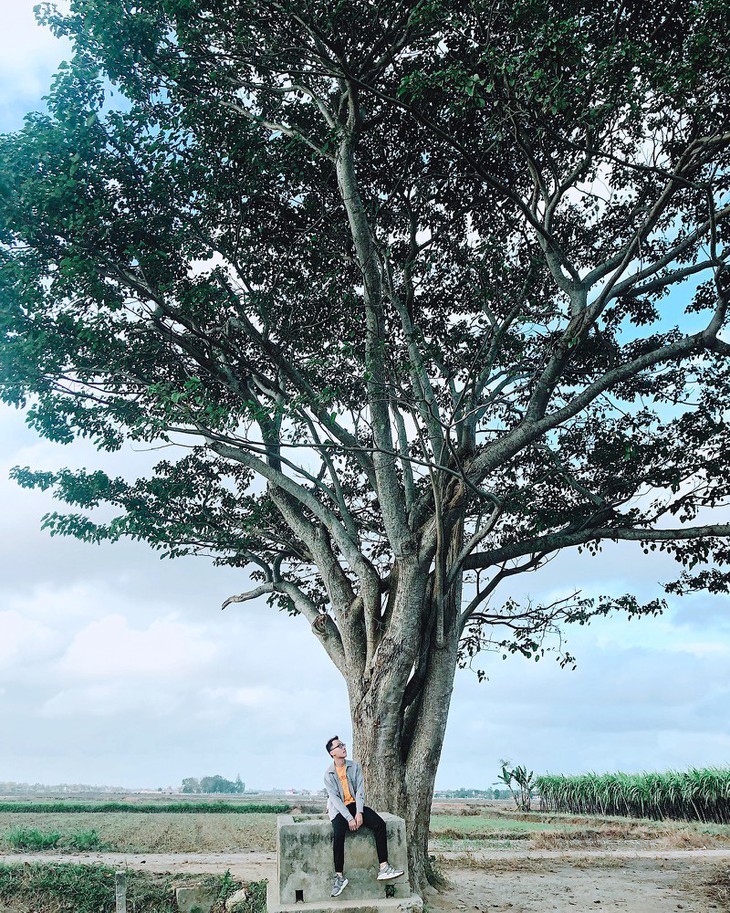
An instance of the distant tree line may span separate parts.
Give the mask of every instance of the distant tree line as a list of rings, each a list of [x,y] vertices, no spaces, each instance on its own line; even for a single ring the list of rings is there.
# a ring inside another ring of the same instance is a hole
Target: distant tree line
[[[85,793],[109,793],[120,794],[134,791],[123,787],[115,786],[80,784],[61,784],[23,783],[12,781],[0,781],[0,795],[6,796],[11,795],[19,795],[43,793],[57,794],[62,793],[74,794]]]
[[[439,790],[435,791],[435,798],[458,798],[497,799],[508,799],[511,795],[508,789],[503,790],[490,788],[484,789],[462,788],[450,790]]]
[[[242,794],[245,792],[245,784],[241,779],[239,774],[235,781],[231,781],[219,775],[201,777],[200,779],[191,777],[182,779],[181,792],[185,794],[213,793]]]

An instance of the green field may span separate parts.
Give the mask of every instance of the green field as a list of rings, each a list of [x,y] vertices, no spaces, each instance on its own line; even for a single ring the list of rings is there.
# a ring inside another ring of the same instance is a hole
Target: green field
[[[430,827],[430,842],[432,849],[439,851],[455,851],[476,850],[498,846],[509,847],[514,840],[525,841],[536,835],[546,833],[564,836],[571,835],[579,836],[585,827],[579,823],[530,820],[524,817],[512,818],[504,815],[486,812],[478,815],[433,814],[431,818]]]
[[[537,847],[594,845],[601,842],[636,840],[663,841],[672,846],[700,846],[710,843],[724,845],[730,842],[730,826],[695,822],[661,822],[621,817],[532,812],[526,813],[499,811],[487,807],[476,814],[433,814],[430,821],[431,849],[437,851],[472,851],[490,848],[509,848],[514,841],[528,842]]]
[[[97,813],[192,814],[208,813],[221,814],[258,814],[265,813],[282,814],[289,811],[291,805],[271,803],[240,803],[219,801],[213,802],[207,799],[199,802],[108,802],[104,803],[73,800],[35,801],[0,801],[0,813],[5,812],[34,814],[41,813]]]
[[[571,824],[559,824],[529,820],[523,818],[515,819],[485,815],[469,816],[442,814],[436,814],[431,816],[430,829],[432,835],[453,831],[462,836],[473,836],[478,833],[483,833],[491,837],[496,834],[501,835],[527,834],[540,831],[561,829],[570,830],[579,826]]]
[[[82,811],[76,808],[49,812],[41,810],[43,805],[36,804],[31,807],[0,812],[0,851],[7,853],[42,851],[65,853],[90,852],[163,853],[274,852],[276,844],[276,814],[264,810],[238,814],[208,810],[203,803],[193,812],[170,811],[160,803],[152,813],[140,808],[115,811]],[[599,840],[664,839],[673,834],[679,842],[700,844],[705,839],[730,842],[730,826],[695,823],[672,823],[620,818],[539,813],[520,813],[486,807],[450,811],[441,805],[430,818],[431,848],[435,851],[473,850],[490,847],[509,847],[514,840],[538,845],[594,843]]]

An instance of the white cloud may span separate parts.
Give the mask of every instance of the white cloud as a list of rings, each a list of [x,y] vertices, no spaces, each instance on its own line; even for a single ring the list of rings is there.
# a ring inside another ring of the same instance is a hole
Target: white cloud
[[[36,0],[0,0],[0,32],[3,52],[0,58],[0,76],[3,80],[13,78],[21,80],[19,88],[27,94],[31,91],[42,92],[47,86],[38,86],[34,81],[32,74],[41,68],[46,69],[56,66],[70,50],[67,40],[56,38],[48,28],[40,26],[36,20],[33,10],[37,4]],[[68,4],[56,3],[61,9]]]
[[[253,713],[262,719],[287,709],[286,695],[281,691],[267,685],[252,685],[248,686],[236,687],[203,688],[196,696],[197,709],[192,715],[197,720],[223,724]]]
[[[83,719],[90,716],[106,720],[123,718],[132,713],[140,715],[148,725],[160,717],[167,717],[180,711],[182,704],[180,696],[174,693],[174,689],[151,689],[134,683],[117,681],[110,683],[99,683],[88,686],[64,689],[55,694],[45,702],[40,711],[40,717],[64,719]],[[125,728],[119,727],[119,736],[126,737]],[[152,738],[154,730],[149,730]]]
[[[505,757],[539,771],[574,773],[590,770],[650,770],[727,763],[729,691],[725,651],[710,652],[682,650],[682,642],[656,648],[652,642],[654,619],[640,620],[636,634],[643,633],[644,646],[623,646],[618,642],[598,645],[606,631],[622,623],[605,619],[580,632],[579,666],[575,672],[560,669],[552,662],[531,663],[518,658],[484,663],[491,681],[481,686],[469,675],[458,676],[439,781],[439,786],[488,785],[496,774],[498,758]]]
[[[677,644],[674,648],[675,652],[686,653],[698,657],[707,657],[711,656],[726,657],[730,660],[730,646],[724,643],[718,642],[699,642]]]
[[[284,696],[271,687],[256,685],[258,686],[239,687],[204,688],[201,692],[201,697],[212,704],[225,704],[235,707],[243,707],[261,709],[267,709],[279,703]]]
[[[20,666],[37,659],[46,657],[57,649],[61,641],[57,633],[46,625],[32,618],[25,616],[15,609],[0,612],[0,665],[5,675],[9,674],[11,666]]]
[[[25,113],[43,108],[42,96],[48,92],[53,73],[63,59],[70,59],[72,52],[68,40],[55,38],[47,28],[38,26],[32,10],[37,0],[0,0],[0,131],[13,130],[20,128]]]
[[[201,627],[183,623],[170,616],[154,619],[147,628],[131,628],[125,616],[114,613],[93,622],[78,632],[58,664],[58,670],[68,675],[111,679],[116,677],[139,676],[162,678],[182,678],[209,665],[218,651],[214,642],[207,640]]]
[[[35,585],[26,593],[10,592],[6,597],[7,606],[26,618],[44,622],[52,626],[68,629],[70,620],[93,617],[98,614],[99,592],[85,583],[76,582],[64,587],[53,587],[45,583]]]

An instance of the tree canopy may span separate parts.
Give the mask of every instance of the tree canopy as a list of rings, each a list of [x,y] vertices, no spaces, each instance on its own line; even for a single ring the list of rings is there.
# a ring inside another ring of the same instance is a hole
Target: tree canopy
[[[304,2],[238,0],[72,0],[70,13],[43,12],[51,27],[74,40],[75,56],[55,77],[45,114],[29,114],[24,129],[0,140],[3,399],[28,410],[28,420],[42,435],[62,443],[83,435],[108,451],[130,440],[172,447],[150,476],[131,482],[102,473],[15,471],[20,484],[51,489],[75,510],[48,517],[50,531],[97,541],[133,535],[174,557],[196,551],[250,571],[256,585],[228,602],[266,598],[305,617],[347,682],[356,737],[364,753],[394,758],[396,771],[381,791],[421,820],[441,747],[455,664],[489,644],[540,657],[544,636],[562,621],[584,621],[597,611],[657,612],[662,594],[644,606],[631,594],[536,605],[499,597],[504,580],[540,568],[553,553],[622,539],[669,551],[681,568],[668,590],[728,592],[728,525],[719,521],[728,497],[728,261],[730,112],[726,63],[729,8],[722,0],[579,0]],[[114,519],[101,521],[92,512],[102,503],[116,508]]]

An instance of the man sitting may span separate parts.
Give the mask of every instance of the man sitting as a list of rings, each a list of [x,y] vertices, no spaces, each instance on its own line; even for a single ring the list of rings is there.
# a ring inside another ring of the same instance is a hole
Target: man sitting
[[[333,827],[334,879],[331,897],[340,895],[349,882],[344,876],[344,841],[348,830],[355,832],[363,825],[373,831],[379,861],[378,880],[388,880],[404,874],[388,863],[386,826],[382,818],[373,810],[364,804],[364,785],[362,768],[358,761],[346,760],[347,751],[345,744],[335,735],[326,742],[326,750],[334,762],[325,772],[324,782],[328,797],[327,811]]]

